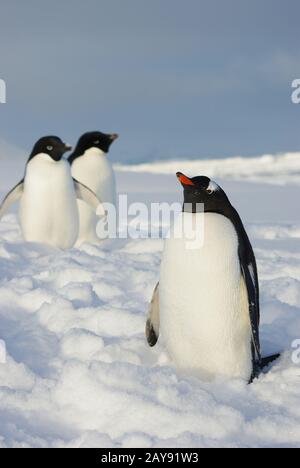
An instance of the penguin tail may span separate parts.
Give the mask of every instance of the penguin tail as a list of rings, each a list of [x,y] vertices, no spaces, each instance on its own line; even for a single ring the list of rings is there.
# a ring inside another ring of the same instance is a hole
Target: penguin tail
[[[272,355],[271,355],[261,359],[260,366],[261,371],[263,369],[273,362],[277,360],[281,355],[280,353]]]
[[[281,355],[279,352],[278,354],[274,354],[260,359],[260,361],[258,361],[254,362],[253,368],[253,372],[250,379],[248,383],[251,384],[254,380],[258,379],[260,374],[262,370],[278,359]]]

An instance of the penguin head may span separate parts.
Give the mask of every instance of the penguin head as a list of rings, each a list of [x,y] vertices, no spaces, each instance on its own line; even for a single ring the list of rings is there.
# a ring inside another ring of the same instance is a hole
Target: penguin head
[[[111,134],[105,134],[96,130],[95,132],[88,132],[81,136],[77,144],[76,148],[74,152],[76,155],[80,155],[84,154],[88,150],[94,148],[98,149],[104,153],[108,153],[111,145],[117,138],[118,140],[119,135],[115,133]]]
[[[190,178],[179,171],[176,175],[184,190],[184,211],[187,204],[186,210],[194,212],[198,212],[197,204],[203,204],[205,212],[215,212],[222,213],[225,209],[231,205],[225,193],[222,188],[209,178],[204,176],[199,176]]]
[[[31,154],[29,158],[28,162],[36,156],[40,154],[45,154],[49,156],[53,161],[57,162],[61,160],[64,154],[72,149],[69,145],[65,144],[59,137],[53,136],[48,136],[42,138],[38,140],[34,146]]]

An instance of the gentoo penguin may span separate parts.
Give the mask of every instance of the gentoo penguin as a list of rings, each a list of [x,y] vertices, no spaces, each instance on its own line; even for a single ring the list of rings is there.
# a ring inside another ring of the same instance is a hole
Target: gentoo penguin
[[[175,223],[174,235],[166,239],[160,273],[160,280],[154,291],[146,327],[146,337],[150,346],[156,345],[160,332],[167,349],[177,368],[184,373],[209,380],[219,377],[224,378],[240,378],[250,383],[258,374],[260,369],[280,356],[276,355],[261,359],[259,332],[260,311],[259,306],[259,287],[256,261],[252,247],[240,217],[223,190],[214,182],[205,176],[190,178],[181,173],[176,174],[184,189],[184,202],[182,215]],[[202,226],[202,243],[193,249],[190,244],[191,234],[186,226]],[[176,228],[176,223],[180,223],[185,226],[180,237]]]
[[[0,219],[15,201],[20,200],[20,222],[23,236],[26,241],[43,243],[63,249],[72,247],[77,240],[79,229],[79,218],[76,198],[82,199],[94,207],[95,212],[100,202],[96,196],[89,188],[72,178],[69,164],[63,157],[64,153],[73,149],[62,142],[60,138],[53,136],[48,136],[40,139],[34,146],[27,163],[24,178],[7,195],[0,208]]]
[[[118,138],[118,134],[106,134],[97,131],[86,133],[81,136],[74,151],[68,159],[71,165],[72,176],[81,182],[91,188],[103,203],[109,203],[116,206],[116,188],[114,172],[111,164],[107,157],[111,144]],[[100,241],[96,232],[97,218],[94,211],[82,201],[79,201],[80,229],[77,245],[79,245],[85,242],[90,243],[99,243]]]

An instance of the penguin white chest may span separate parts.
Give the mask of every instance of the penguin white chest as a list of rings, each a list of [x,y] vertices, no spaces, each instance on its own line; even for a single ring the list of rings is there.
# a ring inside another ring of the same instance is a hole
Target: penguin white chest
[[[84,155],[74,160],[72,166],[72,173],[73,177],[95,192],[99,199],[104,203],[110,203],[116,206],[116,190],[114,170],[105,153],[95,147],[86,151]],[[99,239],[96,234],[96,227],[98,219],[94,212],[87,204],[80,200],[78,202],[80,221],[80,230],[78,244],[85,242],[98,243]]]
[[[57,162],[53,161],[47,154],[40,154],[32,159],[27,166],[24,185],[24,191],[20,205],[20,221],[24,239],[28,241],[45,243],[60,248],[69,248],[73,246],[78,236],[79,224],[78,210],[73,181],[71,176],[69,164],[64,160]]]
[[[160,307],[161,333],[170,354],[178,368],[187,373],[209,379],[219,376],[242,378],[249,381],[252,371],[251,348],[251,329],[248,308],[248,300],[246,287],[242,277],[238,255],[238,236],[232,223],[224,216],[213,213],[184,213],[182,217],[186,220],[192,217],[204,223],[203,244],[195,249],[187,248],[190,243],[187,238],[166,240],[161,268],[160,287]]]
[[[72,167],[72,173],[73,177],[81,182],[96,193],[97,196],[104,202],[115,204],[115,178],[112,166],[105,153],[95,147],[86,151],[84,155],[74,160]]]

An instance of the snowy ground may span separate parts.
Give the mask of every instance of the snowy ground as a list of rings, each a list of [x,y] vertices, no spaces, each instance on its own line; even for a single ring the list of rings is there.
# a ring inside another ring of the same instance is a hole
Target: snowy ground
[[[283,351],[282,357],[266,374],[249,386],[239,381],[207,383],[182,377],[177,374],[160,344],[152,350],[145,345],[144,328],[147,305],[158,277],[161,252],[163,245],[161,240],[112,240],[99,247],[90,245],[64,252],[22,242],[15,214],[8,214],[0,224],[0,336],[7,344],[7,363],[0,366],[0,447],[24,446],[43,447],[137,447],[231,447],[300,446],[300,365],[293,364],[291,343],[300,337],[300,214],[298,204],[300,188],[299,155],[294,155],[286,165],[281,182],[274,160],[260,168],[258,177],[258,162],[244,161],[248,169],[247,175],[239,162],[221,161],[217,164],[180,162],[168,164],[143,167],[143,172],[136,167],[129,173],[126,167],[118,172],[119,192],[128,193],[131,201],[180,201],[181,191],[173,172],[179,170],[191,175],[214,172],[240,212],[247,226],[257,254],[261,282],[262,316],[261,339],[264,353]],[[2,173],[1,190],[7,189],[7,175]],[[272,185],[272,170],[277,185]],[[229,167],[235,167],[234,174],[230,174]],[[295,168],[298,163],[298,180]]]

